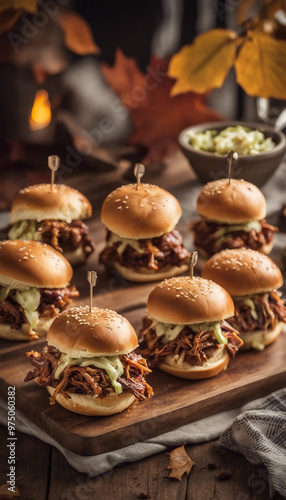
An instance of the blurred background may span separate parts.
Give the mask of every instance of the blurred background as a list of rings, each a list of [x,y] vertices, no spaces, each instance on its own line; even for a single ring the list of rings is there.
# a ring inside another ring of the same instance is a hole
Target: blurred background
[[[222,89],[218,89],[199,97],[191,93],[170,98],[169,93],[173,83],[167,76],[168,61],[182,46],[192,43],[196,35],[217,27],[238,30],[236,9],[241,0],[115,0],[84,2],[77,0],[23,0],[23,9],[16,8],[12,0],[7,0],[5,9],[0,3],[0,23],[2,33],[0,39],[0,153],[1,191],[0,208],[6,208],[14,192],[23,184],[47,180],[49,173],[44,168],[48,154],[59,154],[63,160],[62,172],[80,163],[96,170],[116,168],[117,162],[144,160],[148,164],[164,161],[164,157],[177,146],[177,136],[182,129],[191,124],[224,119],[258,120],[257,99],[246,95],[236,82],[234,70],[230,70]],[[266,122],[272,120],[268,112],[263,116]],[[27,172],[25,182],[20,178],[23,171]]]

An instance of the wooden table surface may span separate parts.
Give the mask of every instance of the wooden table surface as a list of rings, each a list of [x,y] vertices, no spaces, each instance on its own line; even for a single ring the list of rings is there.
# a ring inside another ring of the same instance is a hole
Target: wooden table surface
[[[265,499],[269,498],[269,492],[266,468],[261,465],[252,465],[241,455],[215,446],[215,441],[207,443],[186,446],[186,450],[195,464],[188,478],[184,476],[181,482],[168,478],[168,455],[162,453],[137,462],[124,464],[101,476],[91,478],[73,469],[62,455],[54,448],[33,437],[17,432],[17,454],[16,469],[17,485],[22,498],[31,500],[80,499],[95,498],[99,500],[149,498],[160,500],[174,499],[203,500],[213,499],[230,500]],[[75,270],[75,280],[89,269],[97,269],[98,254],[103,247],[104,230],[99,221],[99,215],[102,202],[107,193],[122,183],[124,167],[111,171],[100,171],[80,165],[73,172],[64,174],[63,182],[77,188],[89,197],[94,207],[94,215],[89,225],[96,236],[96,252],[87,265]],[[143,181],[157,183],[170,190],[180,198],[184,213],[182,220],[186,225],[186,220],[195,214],[196,195],[200,188],[200,184],[181,155],[177,155],[171,158],[163,170],[159,167],[147,173]],[[119,289],[122,284],[99,269],[99,288],[108,292]],[[7,481],[7,449],[3,444],[0,448],[1,462],[0,485]],[[231,478],[223,481],[216,478],[223,469],[231,472]],[[0,442],[5,444],[7,436],[7,428],[0,426]],[[0,227],[7,221],[7,214],[1,214],[0,219]],[[186,234],[186,245],[190,248],[191,236]]]

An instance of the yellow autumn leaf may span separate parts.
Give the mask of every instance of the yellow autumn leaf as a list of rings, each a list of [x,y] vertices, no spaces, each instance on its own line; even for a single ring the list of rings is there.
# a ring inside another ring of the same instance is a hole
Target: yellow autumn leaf
[[[37,11],[37,6],[38,0],[1,0],[0,5],[0,12],[2,12],[9,9],[17,10],[19,9],[27,11],[31,13],[33,13]]]
[[[95,44],[90,26],[88,24],[80,15],[74,12],[70,11],[65,11],[60,14],[59,19],[59,23],[64,33],[65,39],[65,43],[68,48],[75,53],[79,55],[96,54],[100,53],[99,47]]]
[[[241,48],[237,59],[235,65],[237,81],[248,95],[262,97],[267,99],[271,97],[279,99],[286,99],[286,41],[276,39],[264,32],[257,30],[249,33]]]
[[[168,70],[168,76],[177,80],[171,91],[171,96],[173,96],[191,91],[198,93],[203,93],[215,87],[221,87],[229,70],[234,63],[235,59],[238,40],[237,35],[233,30],[215,29],[202,34],[196,37],[193,44],[185,46],[175,55],[171,59]]]

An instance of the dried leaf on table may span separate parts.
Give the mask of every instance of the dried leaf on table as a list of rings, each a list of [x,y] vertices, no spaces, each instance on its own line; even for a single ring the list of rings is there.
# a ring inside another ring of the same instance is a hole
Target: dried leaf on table
[[[134,131],[128,140],[129,144],[142,144],[148,147],[149,151],[143,161],[147,163],[159,161],[178,148],[177,137],[181,130],[191,125],[204,122],[222,120],[221,116],[215,111],[207,107],[206,102],[207,94],[199,95],[191,92],[171,98],[170,91],[174,81],[168,77],[167,72],[169,58],[160,59],[155,56],[151,57],[150,63],[145,74],[139,70],[135,59],[125,57],[121,50],[117,48],[115,64],[111,67],[103,63],[102,70],[108,84],[112,87],[123,103],[128,109],[134,125]]]
[[[235,65],[237,77],[237,81],[248,94],[252,96],[257,96],[267,98],[286,99],[286,73],[285,69],[286,53],[286,41],[282,40],[277,40],[268,34],[258,30],[248,32],[248,35],[241,48]]]
[[[90,26],[88,24],[80,15],[74,12],[69,11],[65,11],[60,13],[58,20],[61,27],[64,33],[65,37],[65,43],[68,48],[73,52],[79,55],[96,54],[100,53],[99,47],[95,44]]]
[[[9,491],[8,488],[8,484],[6,483],[0,486],[0,500],[5,500],[12,499],[16,498],[20,496],[20,493],[17,487],[15,485],[15,491]]]
[[[171,469],[171,472],[168,477],[177,478],[180,482],[185,472],[188,475],[195,464],[190,458],[187,454],[183,444],[183,446],[177,448],[166,454],[170,456],[170,463],[167,469]]]
[[[213,88],[220,88],[223,84],[228,72],[235,62],[236,53],[238,42],[238,36],[234,31],[223,29],[215,29],[197,36],[192,44],[184,46],[179,52],[172,57],[169,65],[168,76],[177,80],[171,91],[171,95],[174,96],[191,91],[199,93],[203,93]]]

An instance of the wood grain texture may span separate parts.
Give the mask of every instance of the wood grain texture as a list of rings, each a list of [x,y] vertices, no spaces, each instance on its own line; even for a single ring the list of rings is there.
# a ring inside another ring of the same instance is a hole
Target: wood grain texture
[[[153,500],[164,500],[185,499],[187,491],[187,479],[185,476],[181,482],[170,480],[167,477],[169,472],[166,468],[168,464],[168,457],[163,453],[150,457],[135,463],[129,463],[116,467],[112,470],[102,475],[92,478],[78,472],[71,468],[64,458],[57,450],[53,450],[51,470],[51,485],[48,500],[53,500],[58,497],[61,500],[70,500],[76,498],[84,499],[95,498],[108,500],[115,499],[122,500],[133,500],[140,498],[140,494],[145,493],[150,494]]]
[[[8,356],[4,355],[0,356],[1,372],[0,393],[5,396],[8,383],[17,387],[17,408],[22,411],[32,420],[49,433],[66,448],[83,455],[98,454],[126,446],[170,430],[187,423],[229,408],[237,407],[246,402],[269,393],[283,386],[286,381],[285,357],[286,353],[286,335],[282,334],[276,342],[260,353],[250,351],[238,354],[225,372],[214,378],[200,381],[190,381],[176,378],[159,370],[154,370],[147,380],[154,388],[155,396],[149,400],[135,403],[123,413],[107,417],[87,417],[71,413],[57,404],[49,406],[47,392],[33,381],[27,383],[23,382],[25,375],[30,369],[30,364],[25,355],[27,349],[24,344]],[[124,313],[138,331],[145,313],[145,308],[138,308]],[[121,293],[132,294],[130,288]],[[37,349],[42,348],[39,343]]]
[[[72,469],[65,459],[57,450],[53,449],[51,467],[50,489],[48,500],[52,500],[57,497],[61,500],[70,500],[74,498],[86,499],[91,498],[103,498],[107,500],[121,499],[128,500],[136,500],[143,493],[149,494],[152,500],[211,500],[215,499],[224,500],[265,500],[269,498],[269,489],[266,468],[262,465],[252,465],[241,455],[216,446],[216,441],[206,443],[186,446],[186,451],[195,464],[189,476],[184,475],[181,482],[168,478],[169,472],[167,468],[169,460],[165,452],[147,458],[135,463],[127,463],[119,466],[103,475],[91,478]],[[222,470],[230,470],[231,476],[230,480],[221,481],[216,478]],[[276,494],[276,500],[283,498]]]
[[[187,446],[187,451],[196,463],[187,481],[184,476],[182,484],[166,478],[168,459],[163,453],[132,464],[121,465],[100,478],[91,479],[71,468],[64,458],[58,451],[31,437],[18,433],[19,438],[17,470],[17,477],[22,477],[18,485],[25,498],[50,499],[48,500],[73,498],[136,499],[141,492],[150,492],[152,499],[216,499],[260,500],[269,498],[267,487],[267,470],[261,466],[252,466],[240,455],[228,451],[219,462],[210,443]],[[116,172],[85,170],[81,166],[64,174],[63,182],[80,190],[91,200],[94,211],[93,218],[88,222],[97,250],[86,265],[75,269],[73,282],[77,284],[82,296],[79,303],[85,303],[88,292],[85,276],[87,269],[95,269],[99,275],[95,299],[96,305],[116,308],[122,312],[126,307],[125,290],[129,289],[129,318],[138,324],[144,312],[131,309],[145,298],[141,297],[137,303],[138,288],[112,273],[106,273],[98,263],[98,255],[104,245],[105,230],[99,219],[101,205],[106,195],[113,189],[122,184],[124,169],[120,168]],[[200,398],[203,392],[219,391],[223,384],[231,383],[233,376],[236,384],[231,393],[237,395],[236,404],[274,390],[282,385],[286,373],[273,375],[278,356],[278,366],[285,353],[285,335],[278,342],[260,354],[253,353],[250,359],[247,354],[240,354],[230,366],[228,371],[210,382],[211,387],[204,385],[207,381],[192,384],[190,396],[196,404],[193,408],[193,417],[198,418],[203,413],[200,409]],[[53,418],[58,419],[59,430],[71,439],[75,436],[71,433],[82,426],[88,440],[89,420],[93,426],[98,425],[99,419],[89,419],[71,414],[60,408],[49,408],[47,392],[32,382],[26,385],[23,393],[23,377],[30,365],[25,359],[25,351],[40,347],[42,341],[27,344],[19,342],[15,343],[0,341],[0,373],[5,361],[5,376],[17,380],[18,390],[22,395],[23,407],[28,408],[32,418],[37,417],[40,426],[45,418],[53,430]],[[196,196],[201,186],[190,169],[187,161],[180,154],[170,158],[165,168],[147,169],[144,182],[157,183],[177,196],[183,208],[183,216],[178,226],[185,238],[185,244],[189,249],[193,249],[193,240],[188,228],[189,221],[196,219],[195,206]],[[156,396],[152,401],[138,405],[141,413],[143,408],[147,410],[155,405],[157,394],[164,409],[168,408],[168,404],[178,397],[185,401],[185,393],[190,383],[180,382],[167,375],[165,381],[161,381],[162,372],[155,372],[153,377]],[[208,411],[215,412],[235,403],[229,401],[229,389],[225,396],[217,393],[213,403],[210,396]],[[217,471],[204,468],[211,462],[235,472],[230,481],[218,482],[215,478]],[[0,450],[2,483],[6,481],[6,449],[1,445]],[[278,211],[268,221],[286,232],[285,220],[281,222]],[[277,246],[271,256],[279,264],[281,247]],[[182,424],[180,407],[173,423],[175,427]],[[131,421],[130,413],[126,412],[119,416],[119,421]],[[1,381],[1,394],[6,399],[6,385]],[[1,444],[6,438],[6,429],[0,431]],[[143,429],[145,437],[150,431],[147,424]],[[129,410],[134,415],[137,411],[135,406]],[[8,219],[6,214],[1,219],[6,224]],[[250,380],[251,387],[243,384]],[[49,477],[50,491],[46,488]],[[260,356],[269,357],[268,362]],[[268,381],[262,382],[264,374]],[[258,382],[256,376],[256,364],[258,372]],[[168,396],[171,390],[172,398]]]
[[[51,448],[48,444],[44,443],[37,439],[16,431],[17,442],[16,440],[16,483],[22,498],[30,500],[46,500],[49,487]],[[0,478],[0,484],[4,484],[7,480],[8,465],[7,462],[8,455],[6,446],[7,432],[7,427],[0,426],[0,440],[1,444],[0,451],[0,461],[1,465]]]

